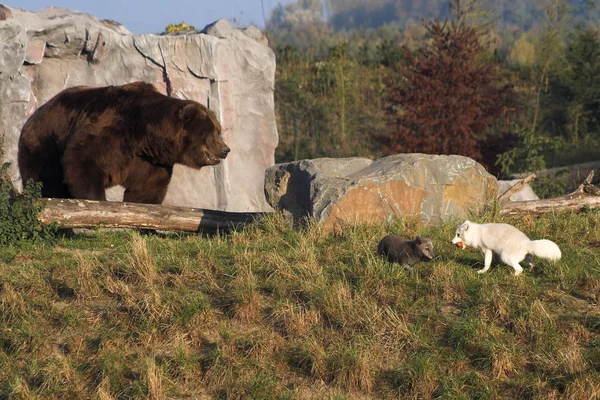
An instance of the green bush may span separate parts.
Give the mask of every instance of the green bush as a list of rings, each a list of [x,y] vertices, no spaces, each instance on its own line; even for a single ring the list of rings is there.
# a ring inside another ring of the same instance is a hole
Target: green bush
[[[41,183],[35,183],[31,180],[25,184],[22,193],[18,193],[14,188],[8,175],[7,170],[10,164],[5,162],[0,170],[0,244],[16,244],[22,240],[34,241],[51,239],[57,231],[56,224],[44,225],[39,221],[38,216],[44,207],[44,203],[41,197]]]
[[[540,175],[536,180],[532,182],[531,186],[535,193],[542,199],[559,197],[565,194],[569,185],[567,181],[563,177],[557,176],[554,177],[546,175]]]
[[[556,140],[551,139],[535,133],[533,129],[528,127],[524,128],[516,126],[515,133],[521,145],[516,146],[510,150],[497,155],[496,165],[500,166],[502,173],[507,174],[525,172],[534,172],[546,169],[546,162],[544,157],[544,153],[556,147]]]

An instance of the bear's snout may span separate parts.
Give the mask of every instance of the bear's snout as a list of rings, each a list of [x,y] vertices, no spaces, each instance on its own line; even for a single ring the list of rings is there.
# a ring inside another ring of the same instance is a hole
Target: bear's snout
[[[220,154],[219,158],[223,159],[227,157],[228,153],[232,150],[229,147],[225,146],[221,151],[221,156]]]

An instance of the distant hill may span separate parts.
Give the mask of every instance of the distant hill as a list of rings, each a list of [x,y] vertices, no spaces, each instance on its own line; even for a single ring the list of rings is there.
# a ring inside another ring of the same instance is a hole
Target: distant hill
[[[449,14],[449,0],[425,0],[421,1],[407,0],[298,0],[286,5],[281,5],[275,9],[269,21],[272,28],[279,29],[298,23],[303,24],[320,22],[335,30],[347,30],[376,28],[389,24],[399,25],[404,27],[420,23],[421,19],[446,18]],[[550,1],[540,0],[481,0],[475,2],[477,16],[494,21],[500,29],[514,27],[524,30],[529,30],[544,23],[546,5]],[[554,11],[564,12],[570,15],[576,24],[586,24],[599,19],[600,11],[595,0],[561,0],[553,3]]]

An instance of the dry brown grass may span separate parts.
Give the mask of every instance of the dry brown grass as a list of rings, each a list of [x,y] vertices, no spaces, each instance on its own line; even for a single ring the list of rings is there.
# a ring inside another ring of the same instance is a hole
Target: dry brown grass
[[[147,364],[146,379],[148,386],[148,398],[151,400],[162,400],[166,399],[163,387],[163,380],[162,373],[159,367],[157,367],[156,362],[154,358],[147,358]]]
[[[86,257],[80,254],[76,254],[77,264],[76,287],[78,288],[77,293],[78,298],[85,302],[97,299],[101,296],[101,287],[98,282],[93,273],[101,269],[101,265],[95,257]]]
[[[10,283],[4,283],[0,292],[0,322],[9,323],[21,319],[28,311],[27,301],[25,299],[23,294],[15,289]]]
[[[138,234],[134,234],[132,239],[131,248],[131,269],[134,276],[143,282],[149,287],[152,287],[157,277],[157,271],[154,262],[153,257],[148,250],[145,238]]]
[[[107,378],[103,378],[97,388],[96,393],[98,400],[114,400],[114,397],[111,395],[110,390],[110,384],[108,379]]]

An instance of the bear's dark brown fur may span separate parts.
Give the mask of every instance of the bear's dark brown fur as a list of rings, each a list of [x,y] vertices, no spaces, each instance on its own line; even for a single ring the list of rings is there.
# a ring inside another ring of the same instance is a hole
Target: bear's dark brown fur
[[[24,183],[30,179],[43,184],[42,196],[51,197],[105,200],[105,188],[120,184],[125,188],[124,201],[160,204],[165,196],[175,162],[194,168],[217,164],[231,151],[220,137],[221,127],[213,111],[195,101],[178,99],[162,95],[150,83],[134,82],[122,86],[92,87],[74,87],[63,90],[34,112],[22,128],[19,144],[18,163],[21,176]]]

